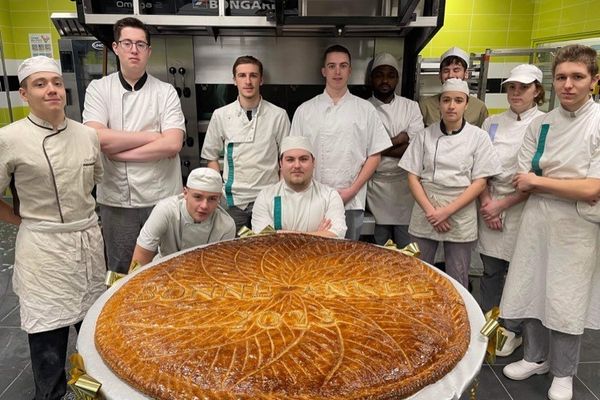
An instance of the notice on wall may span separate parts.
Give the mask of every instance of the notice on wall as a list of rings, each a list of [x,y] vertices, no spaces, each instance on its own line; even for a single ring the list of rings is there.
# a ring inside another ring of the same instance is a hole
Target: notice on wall
[[[50,33],[38,33],[34,34],[29,34],[29,44],[30,48],[31,56],[46,56],[52,58],[53,56],[52,42]]]

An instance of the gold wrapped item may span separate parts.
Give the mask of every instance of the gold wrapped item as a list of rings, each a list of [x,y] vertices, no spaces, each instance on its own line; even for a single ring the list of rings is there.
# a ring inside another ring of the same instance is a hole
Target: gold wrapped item
[[[417,243],[415,242],[409,244],[401,249],[398,249],[396,244],[390,239],[384,244],[385,249],[386,248],[391,249],[398,251],[403,254],[414,257],[419,257],[420,255],[420,250]]]
[[[99,391],[102,385],[102,384],[90,376],[86,374],[83,359],[79,353],[74,353],[69,358],[71,365],[70,374],[71,378],[67,383],[75,394],[77,400],[92,400],[99,399]]]
[[[504,333],[498,321],[500,313],[498,306],[493,308],[485,314],[486,322],[482,328],[480,333],[488,338],[488,344],[486,354],[486,361],[491,364],[495,362],[496,356],[496,350],[502,350],[502,349],[508,337]]]

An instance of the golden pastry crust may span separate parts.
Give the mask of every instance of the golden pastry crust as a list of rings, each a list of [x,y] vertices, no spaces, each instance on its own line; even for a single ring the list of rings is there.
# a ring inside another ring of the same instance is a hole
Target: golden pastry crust
[[[99,353],[118,376],[149,396],[160,399],[395,399],[409,396],[448,373],[464,355],[469,344],[470,328],[463,300],[449,281],[416,259],[394,251],[359,242],[321,238],[302,234],[276,234],[219,243],[183,254],[140,273],[120,288],[106,303],[97,321],[95,340]]]

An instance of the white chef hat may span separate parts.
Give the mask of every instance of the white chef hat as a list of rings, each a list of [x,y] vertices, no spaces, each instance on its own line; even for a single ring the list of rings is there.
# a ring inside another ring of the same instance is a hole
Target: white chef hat
[[[536,66],[531,64],[522,64],[515,67],[510,71],[510,75],[507,79],[502,82],[502,84],[509,82],[519,82],[525,84],[529,84],[537,80],[540,83],[542,83],[543,75],[542,71]]]
[[[469,65],[470,58],[468,53],[458,47],[452,47],[446,51],[440,58],[440,64],[446,58],[451,56],[455,56],[460,58],[465,61],[466,64]]]
[[[287,136],[282,139],[280,151],[280,155],[283,155],[284,152],[293,149],[300,149],[305,150],[309,152],[314,156],[314,154],[311,143],[309,138],[302,136]]]
[[[375,57],[372,64],[371,71],[373,71],[378,67],[384,65],[390,66],[396,69],[397,72],[399,73],[400,70],[397,61],[395,57],[388,53],[380,53],[375,56]]]
[[[186,187],[193,189],[202,191],[219,193],[222,191],[223,183],[220,173],[215,170],[211,168],[197,168],[192,170],[187,179]]]
[[[36,56],[27,59],[22,62],[19,66],[17,70],[18,79],[20,83],[28,77],[34,73],[41,72],[53,72],[61,76],[61,71],[59,66],[57,62],[53,59],[45,56]]]
[[[443,84],[442,89],[442,93],[451,91],[455,91],[465,93],[468,97],[469,95],[469,88],[467,82],[457,78],[448,78]]]

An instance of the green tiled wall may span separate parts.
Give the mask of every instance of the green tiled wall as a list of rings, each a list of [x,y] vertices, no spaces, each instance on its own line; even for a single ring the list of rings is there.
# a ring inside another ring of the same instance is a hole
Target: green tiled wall
[[[482,53],[488,48],[496,49],[505,48],[526,48],[531,46],[531,29],[534,12],[534,4],[540,0],[447,0],[444,26],[440,30],[427,46],[422,50],[421,55],[426,58],[436,58],[449,48],[453,46],[458,46],[469,52]]]
[[[600,37],[600,2],[595,0],[447,0],[444,26],[421,52],[424,58],[436,58],[451,46],[458,46],[470,52],[481,53],[487,48],[497,49],[512,48],[527,48],[534,47],[539,43],[544,43],[575,39]]]
[[[12,26],[12,43],[14,47],[14,58],[20,60],[31,56],[29,46],[29,33],[51,33],[52,37],[54,58],[59,58],[57,41],[59,36],[50,19],[50,15],[54,12],[76,12],[75,3],[69,0],[8,0],[8,9]]]
[[[29,45],[29,33],[50,33],[52,37],[53,53],[54,58],[58,59],[59,55],[58,48],[58,42],[59,36],[50,19],[50,15],[54,12],[76,12],[75,2],[69,0],[0,0],[0,30],[4,52],[5,60],[18,62],[31,56]],[[15,121],[24,117],[28,114],[28,107],[23,107],[19,104],[13,104],[12,110]],[[8,108],[0,108],[0,127],[10,123]]]
[[[532,27],[532,40],[533,44],[584,38],[600,37],[600,3],[596,0],[537,0],[534,6],[534,17]]]

